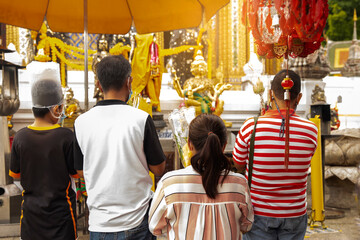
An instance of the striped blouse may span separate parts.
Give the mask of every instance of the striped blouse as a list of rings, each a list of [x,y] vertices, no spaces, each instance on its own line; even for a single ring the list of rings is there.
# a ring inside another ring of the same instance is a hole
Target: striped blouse
[[[268,217],[277,217],[281,218],[290,217],[298,217],[304,215],[307,207],[306,202],[307,175],[312,156],[317,146],[317,127],[311,122],[296,115],[291,116],[290,121],[290,150],[288,170],[286,170],[284,165],[285,137],[280,138],[279,134],[281,122],[281,115],[275,110],[270,110],[263,116],[259,118],[256,128],[254,147],[254,152],[253,171],[251,189],[251,197],[255,214]],[[246,178],[248,173],[248,153],[250,146],[250,140],[254,125],[254,118],[249,118],[242,126],[237,136],[235,146],[233,150],[233,158],[236,163],[241,164],[246,164]],[[282,115],[285,116],[285,110],[282,110]]]
[[[225,179],[223,184],[218,186],[218,194],[215,199],[209,198],[206,194],[202,184],[202,178],[190,165],[187,168],[170,172],[164,175],[159,182],[151,205],[149,217],[149,229],[155,235],[160,235],[167,232],[169,239],[189,239],[207,239],[205,240],[218,239],[234,240],[242,239],[242,233],[249,231],[251,228],[254,216],[248,187],[246,179],[242,175],[231,172]]]

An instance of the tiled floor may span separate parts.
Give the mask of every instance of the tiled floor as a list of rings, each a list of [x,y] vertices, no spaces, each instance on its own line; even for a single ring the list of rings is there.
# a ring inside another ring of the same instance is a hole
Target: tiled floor
[[[354,208],[348,210],[343,210],[344,216],[340,218],[330,219],[325,219],[325,224],[328,228],[327,230],[323,230],[319,228],[307,232],[305,239],[316,240],[360,240],[360,214],[358,209]],[[79,227],[78,232],[79,236],[78,240],[89,240],[89,234],[83,234],[82,228],[83,224],[82,219],[79,219],[78,223]],[[2,240],[18,240],[20,237],[6,237],[4,238],[0,238]],[[329,212],[325,211],[325,215],[330,216],[330,210],[327,211]],[[157,240],[165,240],[167,236],[159,238]],[[0,224],[0,232],[3,232],[2,226]],[[332,215],[336,217],[336,214]]]

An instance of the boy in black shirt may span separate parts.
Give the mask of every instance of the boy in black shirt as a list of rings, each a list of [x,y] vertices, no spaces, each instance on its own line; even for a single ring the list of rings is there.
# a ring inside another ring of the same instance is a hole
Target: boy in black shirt
[[[13,142],[9,175],[15,179],[19,179],[23,188],[23,194],[22,213],[20,221],[21,225],[21,239],[26,240],[30,239],[43,240],[71,240],[77,238],[76,227],[76,195],[71,186],[71,176],[76,178],[78,177],[74,169],[73,154],[73,132],[68,129],[60,127],[57,123],[62,116],[64,107],[62,90],[59,82],[52,79],[40,79],[34,83],[31,90],[33,106],[33,112],[35,119],[33,124],[20,130],[16,135]]]

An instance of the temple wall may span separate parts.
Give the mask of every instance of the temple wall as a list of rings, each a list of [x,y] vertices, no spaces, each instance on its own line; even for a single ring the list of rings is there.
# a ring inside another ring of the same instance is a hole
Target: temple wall
[[[325,87],[325,92],[327,101],[333,108],[339,94],[342,98],[342,103],[338,103],[341,124],[340,129],[349,128],[360,128],[360,77],[355,78],[337,77],[327,77],[324,79]],[[222,118],[233,123],[233,129],[239,129],[244,120],[250,117],[257,115],[260,107],[260,97],[252,92],[252,87],[250,86],[243,91],[226,91],[219,97],[225,101]],[[29,77],[26,70],[19,70],[19,92],[21,104],[20,108],[13,118],[14,128],[15,131],[30,124],[33,120],[31,109],[31,101]],[[167,116],[173,109],[178,108],[182,100],[177,94],[175,90],[170,87],[171,80],[167,74],[164,74],[162,88],[160,97],[162,113],[164,114],[164,120],[167,121]],[[83,72],[79,71],[68,71],[68,84],[74,91],[75,98],[79,100],[82,109],[84,105],[84,81]],[[297,109],[299,115],[306,117],[309,108],[310,108],[308,100],[312,93],[312,89],[307,89],[303,81],[303,92],[304,96],[301,101]],[[94,79],[93,73],[89,71],[89,107],[93,106],[96,100],[92,98],[94,89],[93,83]],[[266,89],[268,88],[270,82],[271,76],[266,76],[263,80]],[[267,92],[265,89],[264,98],[265,102],[267,98],[266,94]]]
[[[332,109],[337,101],[338,96],[341,96],[342,102],[337,104],[338,108],[340,123],[340,129],[353,128],[360,128],[360,77],[343,77],[336,76],[332,77],[327,77],[323,79],[326,84],[325,89],[325,94],[327,99],[327,103],[331,104]]]

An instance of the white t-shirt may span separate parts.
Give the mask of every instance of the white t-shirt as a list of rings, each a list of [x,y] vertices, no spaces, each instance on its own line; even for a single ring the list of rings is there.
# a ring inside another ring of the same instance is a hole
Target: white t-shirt
[[[149,202],[153,194],[151,190],[152,181],[149,175],[148,164],[155,165],[162,163],[165,159],[153,122],[149,114],[141,110],[134,108],[119,100],[105,100],[100,102],[92,109],[78,117],[75,122],[75,131],[76,139],[74,148],[75,154],[75,169],[83,171],[88,196],[87,203],[89,210],[89,231],[96,232],[117,232],[132,229],[141,223],[148,209]]]

